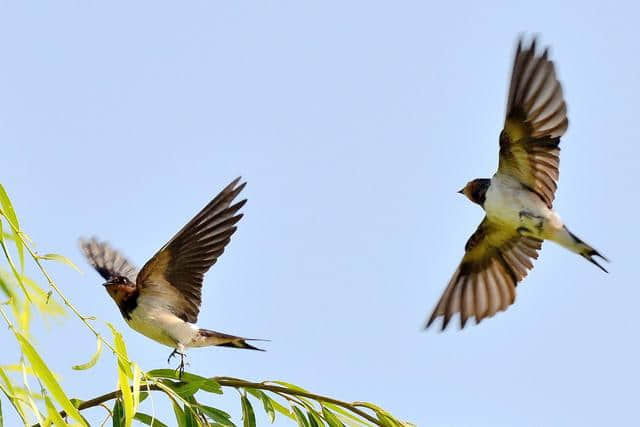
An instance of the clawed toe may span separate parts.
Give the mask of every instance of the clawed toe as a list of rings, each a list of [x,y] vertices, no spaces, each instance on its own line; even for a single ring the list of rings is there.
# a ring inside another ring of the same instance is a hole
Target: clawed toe
[[[180,362],[178,366],[175,371],[178,373],[179,378],[182,378],[184,371],[185,365],[188,366],[189,364],[184,361],[186,354],[180,352],[176,349],[174,349],[170,355],[167,361],[169,364],[171,360],[175,355],[180,355]]]

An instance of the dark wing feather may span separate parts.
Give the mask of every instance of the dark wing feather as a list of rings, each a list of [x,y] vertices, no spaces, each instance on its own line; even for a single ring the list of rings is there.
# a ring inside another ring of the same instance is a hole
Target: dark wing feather
[[[455,313],[460,313],[460,327],[463,328],[470,317],[475,317],[476,324],[488,317],[492,317],[498,311],[503,311],[515,301],[515,288],[518,282],[522,280],[533,266],[532,259],[537,259],[538,255],[537,251],[541,248],[542,240],[521,236],[515,232],[505,231],[493,224],[486,217],[465,245],[465,254],[426,325],[428,328],[438,317],[443,316],[442,329],[444,330]]]
[[[535,39],[524,51],[519,41],[515,57],[507,104],[505,124],[500,136],[500,151],[498,172],[514,177],[539,195],[550,209],[552,205],[559,175],[559,146],[560,138],[568,128],[567,108],[563,98],[562,87],[556,76],[553,62],[548,59],[548,52],[546,48],[541,55],[537,54]]]
[[[89,240],[79,239],[80,247],[89,262],[105,280],[109,280],[115,277],[127,277],[132,283],[136,280],[137,271],[135,267],[122,255],[117,251],[112,248],[105,242],[100,242],[94,237]]]
[[[188,322],[196,323],[201,303],[201,288],[204,275],[223,252],[236,228],[235,224],[241,219],[242,214],[235,214],[245,204],[246,200],[230,205],[247,183],[238,184],[241,178],[237,178],[224,189],[145,264],[137,278],[137,283],[141,297],[156,295],[170,302],[176,315]]]

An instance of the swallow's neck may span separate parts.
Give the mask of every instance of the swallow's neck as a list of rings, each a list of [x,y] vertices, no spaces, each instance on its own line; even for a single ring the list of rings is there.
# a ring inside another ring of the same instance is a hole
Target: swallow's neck
[[[110,294],[118,306],[120,310],[122,315],[125,319],[130,320],[131,318],[131,313],[137,306],[137,300],[139,292],[136,286],[128,285],[117,285],[117,288],[110,290]]]
[[[468,196],[471,201],[478,204],[483,207],[486,199],[486,194],[489,187],[491,183],[491,179],[482,178],[484,179],[477,179],[473,181]]]

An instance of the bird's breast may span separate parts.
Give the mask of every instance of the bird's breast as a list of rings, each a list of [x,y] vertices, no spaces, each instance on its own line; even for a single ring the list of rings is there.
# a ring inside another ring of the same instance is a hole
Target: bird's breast
[[[488,190],[487,190],[484,208],[489,219],[515,229],[521,226],[520,212],[524,211],[530,214],[546,218],[549,214],[549,210],[539,197],[534,193],[526,188],[513,178],[499,174],[496,174],[492,179]]]
[[[141,298],[136,308],[130,312],[130,318],[125,320],[131,328],[151,339],[157,342],[170,347],[175,347],[179,344],[188,344],[198,332],[198,328],[194,325],[184,321],[178,317],[172,312],[163,306],[155,304],[151,301],[146,301]]]

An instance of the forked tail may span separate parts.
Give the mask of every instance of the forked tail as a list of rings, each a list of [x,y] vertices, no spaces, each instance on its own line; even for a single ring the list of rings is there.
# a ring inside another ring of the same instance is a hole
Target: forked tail
[[[563,230],[555,240],[558,243],[570,250],[580,255],[607,273],[609,272],[592,257],[596,256],[605,261],[610,262],[607,258],[602,255],[595,249],[583,241],[574,234],[564,225]]]
[[[217,332],[205,329],[199,329],[199,336],[194,341],[191,346],[193,347],[216,346],[220,346],[265,351],[250,344],[246,341],[265,341],[267,340],[255,339],[250,339]]]

